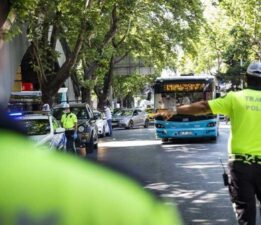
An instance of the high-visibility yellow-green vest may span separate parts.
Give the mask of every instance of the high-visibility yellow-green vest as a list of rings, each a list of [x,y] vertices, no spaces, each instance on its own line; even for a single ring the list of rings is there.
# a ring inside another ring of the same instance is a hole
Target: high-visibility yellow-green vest
[[[66,113],[62,115],[61,120],[62,126],[66,129],[70,129],[74,128],[75,124],[76,122],[77,124],[77,118],[75,114],[73,113]]]
[[[214,114],[223,114],[230,117],[231,125],[231,133],[229,141],[229,153],[238,154],[249,154],[254,155],[261,156],[261,91],[258,90],[246,89],[241,91],[235,92],[229,92],[226,96],[216,99],[209,101],[208,103],[211,109]]]
[[[43,225],[142,225],[180,225],[181,223],[179,216],[175,209],[170,208],[158,200],[154,198],[142,188],[133,181],[116,173],[99,166],[93,163],[79,160],[75,157],[52,152],[48,151],[38,150],[24,137],[8,132],[0,130],[0,218],[1,224],[10,225],[34,224]]]

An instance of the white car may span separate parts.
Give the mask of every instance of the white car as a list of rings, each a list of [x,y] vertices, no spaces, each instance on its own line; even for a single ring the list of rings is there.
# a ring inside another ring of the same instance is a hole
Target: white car
[[[51,149],[58,149],[62,150],[65,149],[66,142],[65,133],[64,135],[65,129],[60,126],[58,121],[51,115],[47,113],[29,112],[25,112],[21,113],[12,114],[10,115],[14,117],[24,129],[29,138],[36,142],[37,146],[41,145],[45,145]]]
[[[100,112],[96,110],[93,111],[94,115],[94,116],[96,120],[96,124],[98,128],[98,135],[101,137],[105,137],[105,136],[110,134],[109,126],[105,117],[104,113]]]

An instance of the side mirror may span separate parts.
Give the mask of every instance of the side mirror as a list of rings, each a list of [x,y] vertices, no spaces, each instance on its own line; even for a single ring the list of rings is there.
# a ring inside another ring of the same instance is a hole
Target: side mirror
[[[65,128],[60,127],[56,129],[55,130],[55,134],[64,133],[65,132]]]

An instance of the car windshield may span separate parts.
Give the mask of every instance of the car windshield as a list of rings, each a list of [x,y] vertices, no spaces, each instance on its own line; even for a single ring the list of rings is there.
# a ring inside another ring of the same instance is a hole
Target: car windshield
[[[132,116],[133,114],[133,110],[124,110],[120,112],[120,116]]]
[[[122,110],[120,109],[114,109],[112,114],[118,116],[120,115]]]
[[[50,127],[49,120],[47,119],[28,119],[24,120],[18,120],[22,127],[24,128],[27,135],[45,135],[50,133]]]
[[[76,118],[82,120],[85,119],[90,119],[89,115],[88,115],[87,111],[84,106],[80,107],[70,107],[71,112],[75,114],[78,117]],[[62,108],[56,108],[53,110],[53,114],[56,119],[61,120],[61,118],[64,112],[63,113],[64,109]]]

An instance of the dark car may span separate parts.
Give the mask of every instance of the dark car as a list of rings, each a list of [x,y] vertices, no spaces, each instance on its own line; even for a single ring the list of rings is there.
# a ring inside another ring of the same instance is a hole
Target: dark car
[[[78,122],[78,139],[76,142],[76,147],[83,143],[86,147],[86,151],[89,153],[93,152],[94,150],[98,148],[98,129],[95,123],[96,122],[94,116],[93,112],[89,105],[84,103],[70,103],[70,110],[77,116]],[[61,105],[57,105],[54,107],[52,112],[56,119],[61,120],[63,113],[64,108],[62,103]]]

